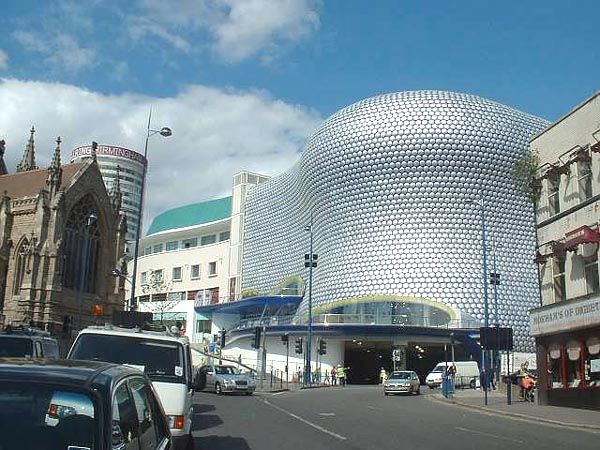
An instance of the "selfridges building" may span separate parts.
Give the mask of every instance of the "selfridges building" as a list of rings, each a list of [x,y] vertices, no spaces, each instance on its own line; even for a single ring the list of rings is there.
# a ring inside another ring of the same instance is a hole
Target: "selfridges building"
[[[485,320],[482,214],[485,218],[488,272],[500,273],[500,285],[488,287],[489,323],[514,327],[516,350],[530,350],[532,341],[528,337],[528,310],[539,305],[534,252],[535,243],[532,205],[519,193],[512,178],[513,163],[528,150],[529,139],[548,124],[543,120],[478,96],[450,92],[418,91],[388,94],[366,99],[342,109],[325,121],[308,142],[298,162],[285,173],[252,189],[247,196],[243,268],[243,288],[253,288],[267,294],[299,277],[308,283],[304,259],[310,248],[311,232],[307,229],[312,219],[313,252],[319,255],[312,279],[313,318],[316,323],[440,327],[480,327]],[[305,294],[293,322],[306,322],[308,298]]]

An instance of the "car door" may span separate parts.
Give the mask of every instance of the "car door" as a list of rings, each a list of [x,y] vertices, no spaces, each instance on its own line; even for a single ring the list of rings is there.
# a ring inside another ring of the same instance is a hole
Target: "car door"
[[[214,391],[216,380],[215,367],[211,365],[205,367],[206,381],[206,387]]]
[[[164,415],[161,410],[157,407],[157,402],[154,396],[152,389],[143,377],[129,377],[128,383],[137,413],[137,419],[139,426],[139,440],[141,449],[161,449],[168,448],[169,435],[167,430],[165,433],[165,420]]]

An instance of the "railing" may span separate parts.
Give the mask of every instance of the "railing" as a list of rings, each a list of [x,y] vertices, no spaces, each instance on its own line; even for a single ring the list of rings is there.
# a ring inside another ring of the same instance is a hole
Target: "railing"
[[[405,315],[391,315],[385,316],[373,314],[318,314],[313,316],[312,320],[313,324],[332,325],[394,325],[418,327],[445,328],[478,328],[482,325],[477,319],[457,319],[451,320],[441,323],[435,323],[427,318],[419,317],[417,323],[411,323],[411,320]],[[242,319],[233,329],[244,329],[256,327],[263,327],[294,324],[304,324],[307,322],[294,322],[295,315],[287,315],[271,317]]]

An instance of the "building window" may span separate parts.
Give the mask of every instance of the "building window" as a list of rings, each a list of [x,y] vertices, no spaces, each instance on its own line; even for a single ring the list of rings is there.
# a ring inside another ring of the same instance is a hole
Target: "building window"
[[[554,301],[557,302],[564,301],[566,298],[565,283],[565,265],[566,255],[555,255],[552,259],[553,282],[554,288]]]
[[[182,248],[186,249],[189,248],[197,247],[198,243],[198,239],[196,238],[192,238],[188,239],[184,239],[182,242]]]
[[[208,276],[211,277],[216,276],[217,274],[217,262],[209,262],[208,267]]]
[[[195,301],[196,299],[197,293],[200,291],[198,290],[194,290],[192,291],[188,291],[187,294],[187,300],[190,300]]]
[[[13,291],[14,295],[19,295],[24,278],[26,270],[26,266],[27,256],[29,246],[29,242],[25,237],[21,244],[15,253],[15,257],[16,261],[15,266],[15,272],[14,287]]]
[[[581,159],[577,163],[579,190],[580,200],[584,201],[592,197],[592,178],[591,159],[589,157]]]
[[[207,236],[202,236],[201,239],[201,246],[213,244],[216,242],[216,235],[209,235]]]
[[[600,338],[593,336],[586,340],[586,350],[587,348],[585,364],[585,379],[588,386],[596,387],[600,388]]]
[[[146,247],[144,250],[143,254],[145,255],[149,255],[152,254],[152,247]]]
[[[155,302],[161,302],[166,301],[167,297],[167,293],[159,293],[157,294],[153,294],[152,297],[152,301]]]
[[[150,295],[143,295],[139,297],[138,296],[138,301],[141,302],[148,302],[150,299]]]
[[[142,286],[143,285],[147,284],[147,272],[142,272],[140,278]]]
[[[211,288],[206,291],[205,292],[205,300],[208,295],[210,296],[210,304],[214,304],[219,303],[219,288],[217,287],[215,288]]]
[[[598,261],[597,259],[598,255],[597,250],[592,256],[583,258],[585,270],[585,274],[586,286],[587,294],[591,294],[600,291],[600,282],[598,268]]]
[[[163,279],[163,270],[161,269],[157,270],[153,270],[151,275],[152,279],[151,280],[153,284],[158,284],[162,283]]]
[[[170,292],[169,294],[168,292],[167,299],[169,301],[181,301],[185,299],[185,292]]]
[[[562,369],[563,353],[562,349],[560,345],[553,345],[548,349],[547,356],[547,368],[548,384],[548,388],[552,389],[563,388],[564,386],[562,376]]]
[[[166,251],[173,251],[178,249],[179,242],[177,241],[171,241],[166,243]]]
[[[566,347],[567,379],[567,386],[570,388],[576,388],[580,386],[582,381],[582,373],[581,369],[582,363],[582,357],[581,346],[578,341],[570,341]]]
[[[196,323],[196,333],[211,333],[211,321],[209,320],[197,320]]]
[[[156,243],[153,247],[153,253],[159,253],[163,251],[163,244],[161,243],[157,244]]]
[[[219,239],[220,243],[222,241],[229,240],[230,238],[230,233],[231,232],[227,231],[219,234]]]
[[[200,265],[198,264],[194,264],[196,265],[191,265],[190,276],[191,279],[196,279],[200,278]]]
[[[560,212],[560,175],[555,178],[548,178],[548,198],[550,213],[550,215],[554,215]]]
[[[174,267],[172,270],[172,279],[175,281],[181,281],[182,277],[182,268],[180,267]]]

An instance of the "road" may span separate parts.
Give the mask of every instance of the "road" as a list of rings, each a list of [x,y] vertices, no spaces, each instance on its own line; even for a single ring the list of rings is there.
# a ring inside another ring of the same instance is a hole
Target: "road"
[[[436,401],[424,391],[421,396],[384,396],[380,388],[373,386],[349,386],[345,388],[301,390],[276,394],[260,394],[252,396],[220,396],[210,393],[199,393],[195,395],[196,408],[194,420],[195,449],[262,450],[334,450],[351,449],[380,450],[406,448],[413,450],[421,449],[466,450],[513,450],[518,449],[537,450],[566,449],[587,450],[598,449],[599,433],[558,427],[484,413]]]

